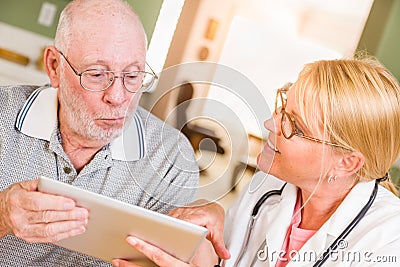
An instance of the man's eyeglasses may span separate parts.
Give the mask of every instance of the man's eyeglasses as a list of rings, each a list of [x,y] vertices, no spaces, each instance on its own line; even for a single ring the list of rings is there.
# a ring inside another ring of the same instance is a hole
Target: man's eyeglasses
[[[290,139],[291,137],[296,136],[312,141],[333,146],[338,147],[348,150],[350,149],[341,145],[326,141],[305,135],[300,129],[293,118],[285,110],[287,102],[287,98],[286,94],[292,85],[292,83],[286,83],[283,88],[277,90],[275,102],[275,114],[281,113],[281,131],[283,135],[286,139]]]
[[[150,66],[149,66],[146,61],[146,65],[150,68],[151,72],[143,71],[119,72],[98,69],[94,69],[86,70],[80,73],[75,69],[65,55],[61,51],[57,49],[60,54],[66,61],[76,75],[79,76],[81,86],[86,90],[96,92],[104,91],[110,87],[113,83],[116,78],[121,78],[124,86],[126,90],[133,93],[142,92],[146,91],[152,86],[154,82],[158,77]],[[119,76],[116,75],[117,72]]]

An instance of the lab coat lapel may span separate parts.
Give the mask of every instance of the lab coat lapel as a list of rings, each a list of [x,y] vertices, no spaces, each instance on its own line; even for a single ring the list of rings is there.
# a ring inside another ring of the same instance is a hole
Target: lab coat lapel
[[[302,247],[299,252],[299,258],[289,263],[286,267],[299,266],[309,266],[311,261],[318,259],[332,243],[337,238],[356,216],[361,210],[368,200],[374,186],[374,181],[372,182],[362,182],[357,184],[349,193],[331,217],[324,224]],[[329,260],[324,265],[329,265]]]
[[[288,183],[283,191],[280,203],[273,208],[268,212],[268,217],[265,223],[268,225],[266,232],[266,240],[269,258],[270,266],[275,266],[277,260],[282,247],[283,242],[285,238],[288,227],[291,221],[297,196],[297,187],[293,185]]]
[[[334,241],[335,237],[328,234],[329,230],[329,225],[325,223],[303,246],[298,252],[294,259],[287,265],[287,267],[300,266],[310,266],[310,263],[315,263],[325,250],[326,247],[330,245],[330,243]]]
[[[368,201],[373,190],[375,185],[375,180],[370,182],[360,182],[356,184],[343,201],[336,211],[326,223],[329,224],[328,233],[333,236],[338,237],[343,231],[358,214],[363,208]]]

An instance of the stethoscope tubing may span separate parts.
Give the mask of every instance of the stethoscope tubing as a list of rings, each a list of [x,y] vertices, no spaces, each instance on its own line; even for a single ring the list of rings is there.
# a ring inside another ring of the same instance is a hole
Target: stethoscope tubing
[[[343,241],[350,233],[361,220],[365,215],[372,205],[376,197],[378,189],[378,181],[376,181],[374,188],[367,203],[364,206],[357,215],[339,236],[327,249],[322,255],[322,256],[312,267],[319,267],[323,265],[332,253],[338,247],[339,243]],[[277,195],[281,195],[287,183],[286,183],[278,190],[272,190],[265,193],[257,202],[253,208],[251,218],[248,224],[246,231],[244,242],[239,253],[234,265],[232,265],[236,267],[239,263],[242,258],[244,253],[248,246],[249,241],[255,224],[256,218],[260,209],[265,202],[272,196]],[[215,267],[220,267],[221,261],[219,265],[215,265]]]
[[[257,202],[254,207],[252,212],[252,216],[253,218],[256,217],[261,207],[265,202],[267,200],[272,196],[277,195],[281,195],[287,183],[284,183],[282,187],[278,190],[271,190],[267,192],[263,195],[261,197]]]
[[[250,239],[258,213],[260,209],[265,202],[267,200],[271,197],[275,195],[281,195],[287,183],[284,183],[282,187],[279,189],[271,190],[262,195],[260,198],[254,206],[252,212],[251,217],[246,230],[245,239],[234,265],[235,266],[237,266],[242,258],[244,253],[248,246],[248,243]]]
[[[376,181],[373,191],[370,196],[369,200],[357,215],[352,221],[338,237],[337,239],[333,241],[333,242],[323,254],[321,259],[320,259],[312,266],[315,267],[320,267],[328,258],[332,253],[335,249],[336,250],[340,242],[342,242],[355,227],[361,220],[365,215],[369,209],[372,205],[376,197],[378,189],[378,181]]]

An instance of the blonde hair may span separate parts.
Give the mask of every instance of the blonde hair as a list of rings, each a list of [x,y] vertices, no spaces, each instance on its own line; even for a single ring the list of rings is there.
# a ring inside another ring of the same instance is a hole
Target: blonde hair
[[[357,173],[357,181],[371,181],[385,176],[389,169],[400,155],[400,89],[397,81],[389,71],[376,60],[372,58],[364,58],[361,59],[324,60],[305,65],[293,87],[296,87],[296,101],[306,125],[310,129],[318,127],[324,129],[324,138],[355,151],[361,152],[365,158],[365,163]],[[389,177],[382,185],[397,195],[397,191]],[[315,118],[319,119],[315,123]]]

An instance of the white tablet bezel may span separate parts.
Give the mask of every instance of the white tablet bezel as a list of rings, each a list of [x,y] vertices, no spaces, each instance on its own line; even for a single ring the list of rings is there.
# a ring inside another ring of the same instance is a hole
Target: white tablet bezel
[[[77,206],[86,207],[89,211],[89,219],[86,232],[80,235],[59,241],[57,245],[101,259],[110,262],[115,258],[119,258],[134,261],[146,261],[145,256],[130,246],[125,240],[128,235],[132,235],[140,238],[161,248],[181,260],[189,263],[207,234],[207,229],[166,215],[124,202],[102,195],[42,176],[39,180],[38,190],[44,193],[53,194],[68,197],[74,200]]]

